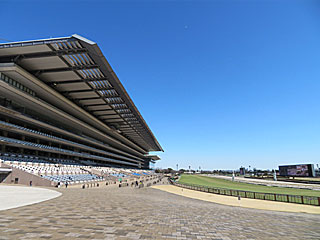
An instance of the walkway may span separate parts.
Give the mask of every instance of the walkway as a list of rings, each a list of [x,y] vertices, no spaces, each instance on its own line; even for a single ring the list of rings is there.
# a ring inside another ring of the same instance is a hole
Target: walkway
[[[297,213],[287,213],[258,210],[226,206],[184,197],[151,188],[134,189],[130,188],[91,188],[87,189],[58,189],[64,194],[60,197],[37,204],[9,210],[1,211],[0,226],[0,239],[69,239],[150,239],[215,239],[226,240],[235,239],[239,240],[256,239],[264,239],[268,240],[285,239],[295,240],[320,238],[320,215]]]

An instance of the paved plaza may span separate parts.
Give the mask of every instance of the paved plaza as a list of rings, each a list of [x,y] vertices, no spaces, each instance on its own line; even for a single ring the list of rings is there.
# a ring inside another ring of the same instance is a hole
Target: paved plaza
[[[288,213],[249,209],[222,205],[184,197],[151,188],[92,188],[88,189],[58,189],[63,195],[51,200],[36,204],[8,210],[0,211],[0,239],[140,239],[269,239],[320,239],[319,215],[296,213]]]
[[[23,206],[41,202],[49,200],[53,198],[58,197],[62,194],[61,193],[50,189],[40,188],[34,188],[23,186],[4,185],[0,185],[0,211]]]

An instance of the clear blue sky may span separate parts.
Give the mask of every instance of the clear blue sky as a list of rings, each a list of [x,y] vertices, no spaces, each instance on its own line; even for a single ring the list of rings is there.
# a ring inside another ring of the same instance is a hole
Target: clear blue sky
[[[1,19],[0,38],[14,41],[53,37],[66,36],[76,33],[97,42],[166,152],[159,155],[163,158],[156,166],[161,167],[187,167],[207,169],[235,169],[242,165],[260,168],[275,168],[278,164],[295,163],[320,163],[320,3],[316,1],[121,1],[36,1],[0,1],[0,13]]]

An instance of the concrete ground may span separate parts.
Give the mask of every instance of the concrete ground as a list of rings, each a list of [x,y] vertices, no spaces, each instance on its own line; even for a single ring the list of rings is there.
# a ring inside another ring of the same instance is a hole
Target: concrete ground
[[[266,239],[270,240],[281,239],[320,239],[320,215],[297,213],[289,213],[259,210],[228,206],[213,203],[185,197],[151,188],[141,188],[100,188],[78,189],[59,189],[63,196],[48,201],[9,210],[1,211],[0,224],[0,239],[79,239],[221,239],[225,240],[236,239]]]
[[[42,188],[29,187],[21,186],[0,185],[0,211],[23,206],[37,203],[55,198],[61,195],[61,193],[56,191]]]

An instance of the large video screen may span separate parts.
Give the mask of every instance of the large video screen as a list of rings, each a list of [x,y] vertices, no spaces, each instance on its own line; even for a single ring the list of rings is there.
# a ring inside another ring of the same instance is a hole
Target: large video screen
[[[314,175],[314,169],[313,164],[301,164],[299,165],[295,165],[279,166],[279,172],[281,176],[296,176],[309,177],[313,177]]]

